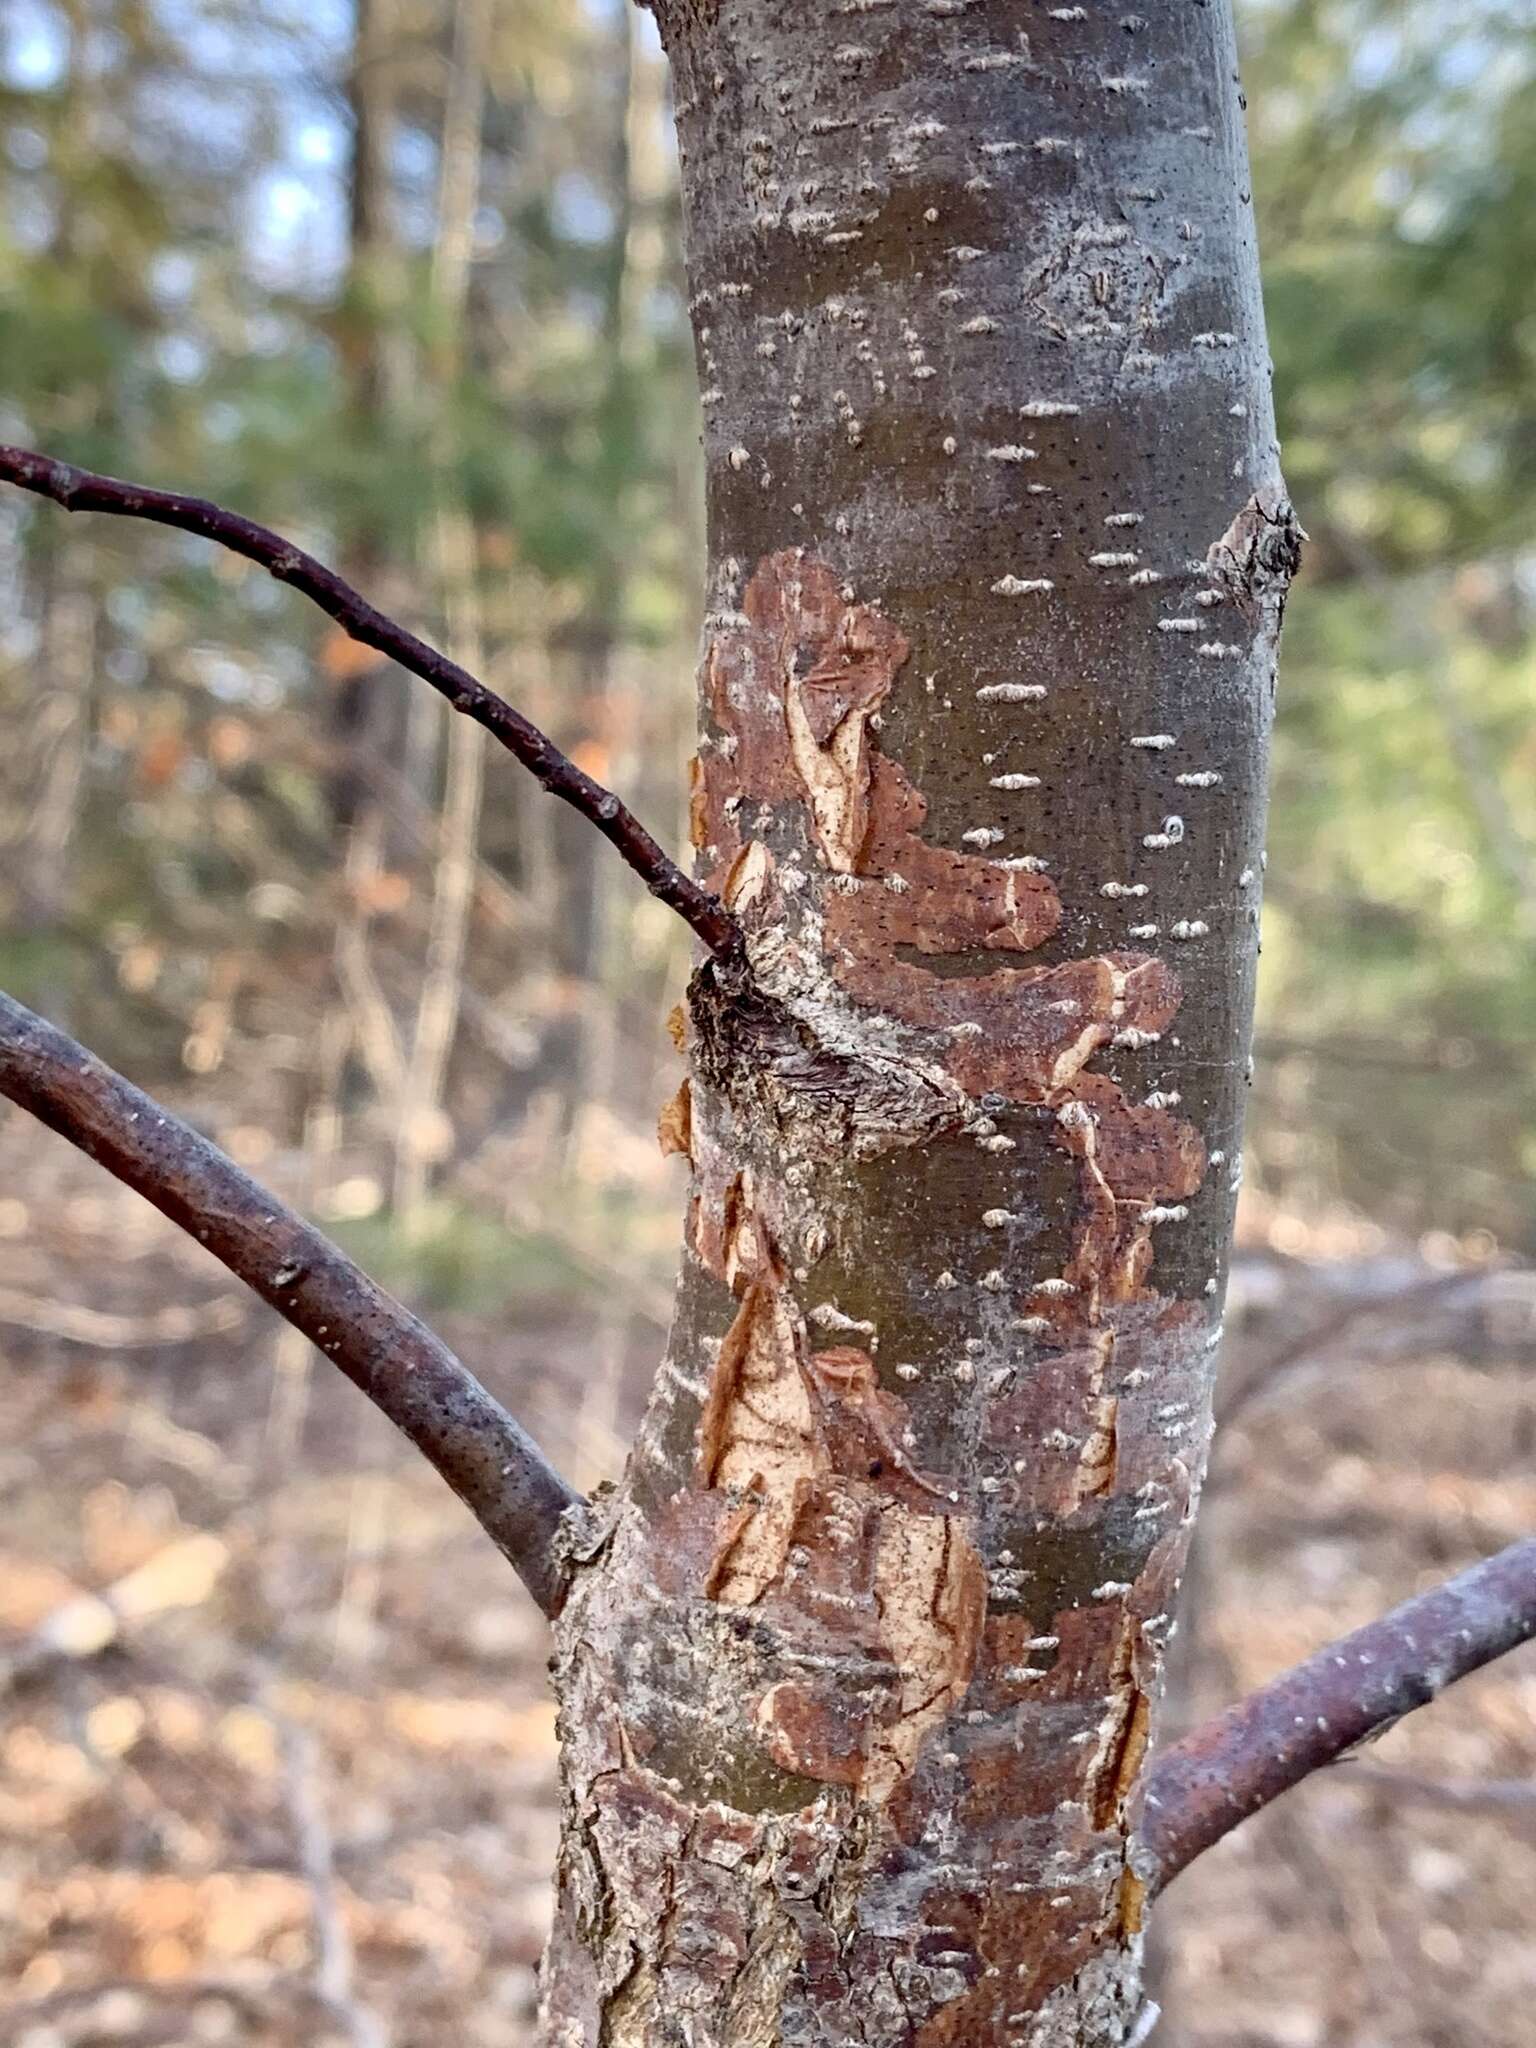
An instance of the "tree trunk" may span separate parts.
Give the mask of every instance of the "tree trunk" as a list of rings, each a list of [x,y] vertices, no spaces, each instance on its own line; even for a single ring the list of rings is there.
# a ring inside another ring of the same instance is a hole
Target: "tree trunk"
[[[1297,534],[1277,471],[1230,18],[1224,1],[1129,12],[973,0],[668,3],[661,18],[676,76],[696,335],[705,395],[711,574],[694,813],[700,865],[747,928],[746,960],[700,968],[687,1004],[689,1079],[662,1126],[693,1166],[677,1323],[625,1481],[591,1522],[558,1633],[565,1808],[557,1920],[545,1977],[547,2039],[561,2047],[1110,2048],[1135,2022],[1143,1888],[1134,1841],[1137,1786],[1207,1446],[1215,1346],[1237,1175],[1276,637]]]

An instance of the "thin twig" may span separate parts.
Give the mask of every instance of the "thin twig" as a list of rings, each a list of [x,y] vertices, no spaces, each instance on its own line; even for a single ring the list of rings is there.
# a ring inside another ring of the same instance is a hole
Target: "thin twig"
[[[58,1303],[0,1286],[0,1323],[99,1350],[158,1347],[187,1343],[215,1334],[227,1334],[242,1327],[247,1319],[248,1305],[243,1298],[226,1295],[197,1306],[170,1305],[141,1316],[122,1315],[74,1304]]]
[[[562,1513],[579,1499],[517,1423],[440,1340],[327,1239],[257,1184],[214,1146],[67,1036],[0,992],[0,1092],[99,1162],[191,1235],[308,1338],[368,1396],[431,1462],[501,1549],[546,1614],[558,1607],[562,1587],[552,1542]]]
[[[315,1951],[312,1987],[318,2000],[344,2027],[354,2048],[388,2048],[388,2037],[378,2017],[358,1999],[354,1986],[354,1951],[337,1893],[333,1839],[321,1794],[318,1749],[310,1731],[278,1721],[287,1800],[299,1868],[309,1894]]]
[[[1149,2042],[1158,2025],[1162,2015],[1162,2009],[1159,2003],[1149,1999],[1141,2007],[1124,2048],[1145,2048],[1145,2044]]]
[[[29,2028],[85,2012],[107,2000],[132,1999],[141,2018],[168,2006],[184,2014],[206,2001],[222,2001],[245,2020],[257,2039],[273,2025],[272,1993],[282,1989],[282,1977],[275,1968],[252,1980],[230,1976],[190,1976],[169,1981],[149,1981],[141,1978],[117,1976],[72,1985],[43,1996],[19,1999],[0,2007],[0,2021],[10,2029],[1,2038],[7,2044],[25,2038]],[[79,2032],[63,2038],[50,2026],[44,2037],[81,2039]]]
[[[380,652],[436,689],[455,708],[480,724],[537,778],[546,790],[570,805],[608,839],[653,895],[678,913],[714,954],[729,954],[739,945],[739,927],[719,899],[685,875],[621,800],[568,759],[542,731],[467,671],[376,608],[331,569],[272,530],[210,502],[88,472],[33,451],[0,444],[0,478],[43,497],[69,511],[99,511],[155,522],[211,540],[250,560],[318,605],[353,639]]]
[[[1536,1538],[1528,1538],[1337,1641],[1182,1738],[1155,1759],[1147,1775],[1137,1855],[1148,1888],[1159,1889],[1231,1829],[1307,1776],[1360,1745],[1412,1710],[1433,1701],[1447,1686],[1536,1635]]]
[[[1436,1274],[1397,1291],[1353,1300],[1278,1348],[1217,1403],[1218,1426],[1225,1429],[1252,1407],[1268,1400],[1281,1382],[1297,1369],[1309,1368],[1325,1348],[1353,1331],[1359,1324],[1379,1317],[1409,1321],[1448,1296],[1482,1287],[1487,1281],[1489,1268],[1476,1268]]]
[[[0,1698],[20,1682],[61,1661],[92,1658],[120,1639],[126,1629],[175,1609],[200,1605],[212,1595],[230,1560],[226,1544],[210,1532],[194,1532],[167,1545],[98,1593],[80,1591],[53,1607],[22,1642],[0,1656]]]
[[[1395,1800],[1441,1806],[1467,1813],[1536,1815],[1536,1783],[1526,1779],[1456,1779],[1438,1778],[1349,1758],[1334,1765],[1332,1773],[1359,1790],[1378,1793]]]

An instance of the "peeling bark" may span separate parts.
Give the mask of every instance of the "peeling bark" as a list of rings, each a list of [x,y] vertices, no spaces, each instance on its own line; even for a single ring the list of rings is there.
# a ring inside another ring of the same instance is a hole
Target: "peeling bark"
[[[1121,2048],[1135,2018],[1143,1891],[1129,1848],[1174,1598],[1206,1455],[1213,1360],[1236,1180],[1276,638],[1298,538],[1276,465],[1230,29],[1224,5],[1167,8],[1147,17],[979,0],[772,9],[762,0],[661,10],[675,72],[709,477],[711,574],[692,812],[699,871],[741,924],[745,948],[699,967],[683,1027],[690,1077],[661,1130],[693,1171],[673,1341],[624,1481],[582,1535],[557,1639],[566,1816],[544,2027],[557,2048]]]

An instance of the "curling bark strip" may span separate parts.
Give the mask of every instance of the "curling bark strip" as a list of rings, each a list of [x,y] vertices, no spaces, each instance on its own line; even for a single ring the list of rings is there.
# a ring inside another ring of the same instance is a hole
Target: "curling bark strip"
[[[1229,15],[1223,5],[1120,12],[963,0],[896,6],[658,5],[675,74],[692,300],[706,424],[710,556],[693,813],[699,872],[744,930],[743,952],[698,971],[682,1026],[690,1069],[661,1126],[693,1171],[673,1338],[623,1484],[590,1521],[558,1632],[565,1820],[543,2024],[557,2048],[1119,2048],[1135,2025],[1143,1884],[1130,1844],[1170,1618],[1206,1457],[1213,1362],[1236,1184],[1276,642],[1298,537],[1276,463]]]
[[[287,1209],[208,1141],[42,1018],[0,992],[0,1093],[42,1121],[152,1203],[315,1344],[416,1446],[470,1509],[547,1614],[559,1604],[563,1581],[555,1541],[561,1518],[579,1499],[524,1431],[447,1347],[318,1231]]]
[[[1435,1700],[1446,1687],[1536,1635],[1536,1540],[1527,1538],[1333,1643],[1160,1753],[1148,1773],[1136,1856],[1150,1889],[1160,1889],[1250,1814],[1404,1715]]]
[[[381,612],[331,569],[275,532],[208,501],[94,474],[29,450],[0,445],[0,479],[44,497],[67,511],[98,511],[150,521],[214,541],[253,562],[315,603],[355,640],[382,653],[438,691],[454,709],[480,724],[553,795],[571,806],[610,841],[652,894],[683,918],[711,952],[729,951],[738,939],[734,925],[717,900],[682,872],[623,802],[568,759],[542,731],[470,673]]]

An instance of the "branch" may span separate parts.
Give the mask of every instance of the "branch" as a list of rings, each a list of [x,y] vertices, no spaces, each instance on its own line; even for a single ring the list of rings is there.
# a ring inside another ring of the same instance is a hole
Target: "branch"
[[[1333,1643],[1175,1743],[1153,1761],[1145,1780],[1145,1810],[1139,1831],[1138,1859],[1150,1889],[1159,1889],[1239,1823],[1315,1771],[1383,1731],[1401,1716],[1432,1701],[1451,1684],[1536,1635],[1536,1538],[1526,1539]]]
[[[563,1588],[552,1545],[560,1516],[579,1499],[515,1421],[441,1341],[322,1235],[275,1199],[206,1140],[53,1026],[0,992],[0,1091],[105,1167],[191,1235],[309,1339],[395,1423],[462,1499],[516,1570],[545,1614],[557,1609]]]
[[[253,562],[315,603],[355,640],[380,652],[431,685],[457,710],[479,723],[554,795],[569,804],[611,842],[653,895],[683,918],[712,953],[727,954],[739,944],[739,928],[721,901],[682,872],[618,797],[580,770],[543,732],[471,674],[374,607],[332,570],[270,529],[199,498],[157,490],[84,471],[32,451],[0,444],[0,478],[73,511],[102,511],[152,521],[214,541]]]

